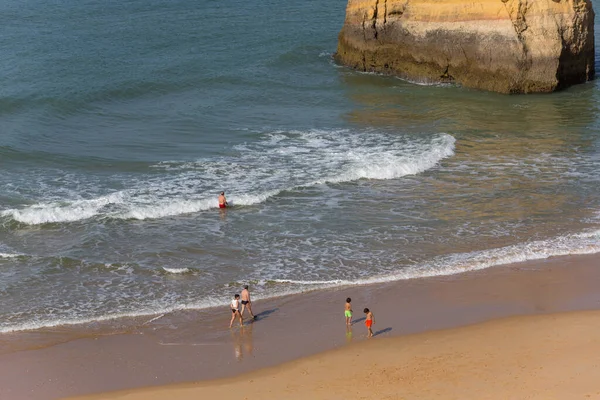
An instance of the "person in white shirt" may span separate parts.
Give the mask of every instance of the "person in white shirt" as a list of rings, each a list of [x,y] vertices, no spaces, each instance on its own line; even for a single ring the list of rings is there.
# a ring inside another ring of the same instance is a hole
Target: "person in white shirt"
[[[230,323],[230,328],[231,328],[236,317],[238,317],[240,322],[240,326],[243,326],[243,319],[239,309],[240,307],[240,296],[239,294],[235,294],[234,298],[231,302],[230,304],[230,308],[232,312],[232,317]]]

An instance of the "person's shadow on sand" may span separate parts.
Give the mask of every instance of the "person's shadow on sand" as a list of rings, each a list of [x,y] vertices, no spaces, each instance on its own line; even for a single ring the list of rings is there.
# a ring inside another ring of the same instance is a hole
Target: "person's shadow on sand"
[[[366,320],[366,317],[363,317],[352,321],[352,325],[362,322]]]
[[[277,312],[280,309],[278,308],[274,308],[272,309],[259,312],[261,313],[255,314],[255,318],[254,321],[257,321],[262,320],[267,318],[273,313]]]
[[[393,329],[391,327],[387,327],[389,328],[382,329],[376,332],[374,332],[373,337],[378,336],[385,333],[389,332]]]

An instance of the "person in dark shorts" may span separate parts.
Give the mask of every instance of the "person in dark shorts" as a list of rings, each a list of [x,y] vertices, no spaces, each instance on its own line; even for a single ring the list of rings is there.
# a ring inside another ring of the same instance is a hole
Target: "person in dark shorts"
[[[251,301],[250,294],[248,289],[249,287],[248,285],[244,285],[243,289],[241,293],[241,305],[242,303],[241,313],[242,317],[246,308],[247,308],[250,314],[253,319],[256,319],[256,316],[253,314],[251,306]]]

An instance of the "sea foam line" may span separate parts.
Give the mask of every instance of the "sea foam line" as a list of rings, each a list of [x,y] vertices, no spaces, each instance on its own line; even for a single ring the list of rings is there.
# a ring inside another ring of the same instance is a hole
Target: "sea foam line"
[[[0,212],[0,216],[12,218],[16,221],[29,225],[34,225],[48,223],[71,222],[91,218],[99,214],[100,210],[107,205],[124,203],[124,192],[116,192],[111,194],[97,198],[86,200],[75,200],[64,204],[56,202],[48,203],[39,203],[23,209],[10,209]]]
[[[204,211],[217,207],[213,191],[215,185],[234,186],[233,190],[228,191],[235,204],[248,206],[262,203],[283,192],[328,183],[341,183],[364,179],[395,179],[408,175],[421,173],[434,167],[443,159],[454,155],[455,138],[447,134],[440,134],[427,143],[415,142],[404,142],[392,136],[370,134],[342,137],[330,132],[326,134],[317,132],[301,133],[292,132],[288,136],[274,133],[261,142],[252,144],[246,149],[240,149],[241,157],[233,167],[223,173],[213,173],[208,187],[199,188],[201,194],[186,189],[189,183],[198,181],[200,176],[206,177],[206,170],[197,173],[189,172],[157,182],[148,181],[139,188],[133,188],[92,199],[37,204],[21,209],[10,209],[2,211],[0,215],[28,225],[79,221],[95,217],[122,219],[155,219]],[[248,165],[256,170],[259,165],[274,166],[275,170],[286,170],[273,182],[271,171],[267,169],[261,171],[259,176],[246,179]],[[214,160],[203,162],[202,167],[214,166]],[[266,153],[271,162],[265,162],[261,157]],[[298,171],[309,170],[299,177]],[[179,193],[173,197],[170,193]],[[205,195],[210,190],[210,196]]]
[[[170,273],[175,274],[179,274],[186,273],[190,271],[190,269],[185,267],[181,268],[175,268],[163,267],[163,270]]]
[[[152,316],[157,316],[152,321],[157,320],[166,314],[178,311],[187,310],[198,310],[221,306],[225,303],[218,301],[205,301],[205,302],[188,305],[188,304],[177,306],[155,308],[157,309],[150,308],[137,311],[119,312],[85,318],[56,318],[49,320],[30,321],[10,326],[0,327],[0,334],[51,328],[55,328],[61,326],[68,326],[79,325],[109,321],[124,318],[136,318]],[[148,324],[150,321],[146,321],[140,325]]]
[[[373,284],[428,277],[450,275],[489,268],[497,266],[558,256],[592,254],[600,252],[600,230],[568,235],[546,240],[529,242],[500,248],[464,253],[459,253],[442,256],[395,273],[378,276],[372,278],[352,280],[335,279],[329,280],[307,281],[281,278],[277,279],[267,279],[260,283],[271,282],[289,284],[293,286],[282,291],[277,291],[270,295],[262,294],[252,296],[257,300],[263,300],[320,289],[349,286]],[[14,332],[50,328],[65,325],[75,325],[107,321],[127,317],[134,318],[150,316],[159,316],[152,320],[158,319],[168,313],[185,310],[200,310],[210,308],[227,306],[229,299],[212,299],[200,302],[169,307],[159,307],[136,311],[117,313],[96,317],[77,319],[58,319],[29,322],[0,328],[0,333]]]
[[[14,258],[26,256],[24,254],[10,253],[0,253],[0,258]]]
[[[16,252],[8,246],[6,246],[2,244],[0,244],[0,259],[4,258],[7,259],[25,257],[29,257],[25,254]]]
[[[528,261],[545,259],[557,256],[592,254],[600,252],[600,230],[563,236],[547,240],[529,242],[500,248],[484,250],[467,253],[458,253],[438,257],[430,261],[413,266],[394,273],[377,276],[371,278],[354,280],[306,281],[287,279],[281,279],[273,280],[282,283],[326,287],[373,284],[436,276],[444,276],[485,269],[492,267]]]

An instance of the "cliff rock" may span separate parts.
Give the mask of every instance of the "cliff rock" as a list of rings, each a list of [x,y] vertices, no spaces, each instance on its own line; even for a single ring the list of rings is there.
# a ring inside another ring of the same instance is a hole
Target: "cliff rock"
[[[549,92],[594,78],[594,13],[590,0],[483,0],[479,1],[457,0],[348,0],[345,23],[339,35],[338,48],[335,57],[338,62],[360,70],[395,75],[411,80],[425,82],[455,82],[464,86],[506,93]]]

